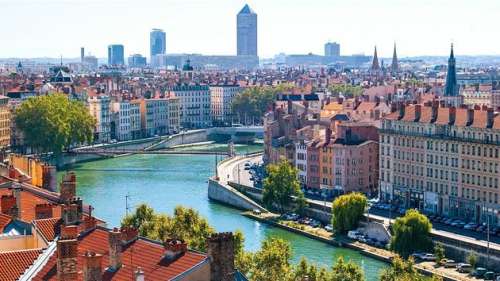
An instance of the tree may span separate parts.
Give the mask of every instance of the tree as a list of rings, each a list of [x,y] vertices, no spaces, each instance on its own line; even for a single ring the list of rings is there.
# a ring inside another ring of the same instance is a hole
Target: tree
[[[411,209],[406,212],[405,216],[397,218],[393,226],[393,234],[390,245],[391,249],[404,257],[408,257],[412,253],[418,251],[427,251],[432,248],[432,242],[430,238],[430,233],[432,225],[426,216],[421,214],[416,209]]]
[[[282,86],[280,85],[274,88],[272,87],[251,87],[246,89],[242,92],[238,94],[233,98],[232,103],[232,108],[233,112],[237,115],[240,122],[244,124],[251,124],[257,120],[261,120],[265,112],[270,109],[275,99],[277,93],[287,88],[287,86]]]
[[[251,268],[248,273],[251,281],[287,281],[291,279],[292,267],[289,261],[292,254],[289,244],[284,240],[276,238],[268,238],[262,242],[263,243],[260,250],[253,254]]]
[[[122,221],[122,226],[130,226],[138,229],[140,235],[151,239],[164,241],[169,238],[174,238],[184,240],[192,248],[197,250],[204,251],[206,246],[206,240],[214,231],[205,218],[201,217],[197,211],[191,208],[186,208],[181,206],[177,206],[174,211],[174,215],[171,217],[165,214],[156,214],[153,209],[145,204],[142,204],[137,207],[135,212],[124,217]]]
[[[361,281],[365,280],[363,271],[360,266],[356,264],[351,261],[345,262],[343,258],[339,257],[336,262],[332,269],[332,281]]]
[[[15,121],[17,128],[23,132],[26,144],[39,152],[52,152],[57,155],[61,153],[66,148],[72,145],[92,142],[95,123],[95,119],[90,115],[89,111],[82,103],[75,101],[71,101],[63,94],[52,94],[50,95],[32,97],[23,102],[15,112]]]
[[[272,164],[267,166],[267,176],[264,180],[263,187],[263,201],[265,206],[271,209],[275,206],[280,213],[284,213],[290,201],[290,196],[297,196],[301,193],[299,181],[297,179],[298,172],[296,168],[292,166],[285,160],[281,160],[278,164]]]
[[[436,262],[437,266],[439,266],[441,262],[445,257],[445,250],[442,244],[437,242],[434,248],[434,253],[436,258]]]
[[[380,281],[442,281],[442,278],[438,276],[427,277],[420,274],[418,272],[414,267],[414,262],[413,257],[406,261],[399,256],[395,256],[392,261],[391,267],[382,270],[380,276]]]
[[[361,95],[364,89],[359,86],[355,86],[348,84],[335,84],[328,87],[330,91],[331,92],[338,97],[341,93],[344,97],[349,98],[354,98]]]
[[[473,268],[475,268],[477,263],[478,258],[476,253],[472,251],[472,252],[469,253],[466,259],[468,264],[469,263],[472,267]]]
[[[304,195],[302,191],[300,191],[296,197],[295,200],[295,210],[299,215],[303,216],[305,212],[305,210],[308,206],[308,204],[307,200]]]
[[[344,195],[340,196],[335,199],[332,206],[332,225],[336,231],[340,233],[344,233],[357,227],[359,222],[363,217],[363,215],[367,206],[367,197],[360,193],[351,193]]]

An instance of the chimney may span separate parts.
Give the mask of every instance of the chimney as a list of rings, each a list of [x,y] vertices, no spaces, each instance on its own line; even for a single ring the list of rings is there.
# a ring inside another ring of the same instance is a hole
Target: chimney
[[[400,103],[399,106],[399,114],[398,119],[400,119],[404,117],[405,113],[405,107],[406,107],[404,103]]]
[[[422,106],[420,104],[413,105],[415,106],[415,121],[421,120],[419,119],[421,118]]]
[[[431,106],[432,114],[432,118],[431,122],[435,122],[435,121],[437,118],[438,113],[439,103],[435,102],[432,102]]]
[[[471,125],[473,123],[474,119],[474,109],[468,109],[467,112],[467,126]]]
[[[455,123],[456,117],[456,108],[454,107],[450,107],[449,110],[449,125],[451,125]]]
[[[45,203],[43,204],[37,204],[35,207],[35,219],[43,219],[52,218],[53,216],[53,206],[50,204]]]
[[[69,172],[64,175],[62,182],[60,186],[60,199],[64,202],[68,202],[76,196],[76,177],[74,173],[75,172]]]
[[[163,258],[166,262],[171,262],[175,260],[182,255],[187,252],[187,243],[181,240],[175,239],[168,239],[163,243],[165,250],[165,254]]]
[[[132,227],[121,227],[120,231],[121,233],[121,239],[122,245],[126,245],[134,241],[138,238],[138,230]]]
[[[290,97],[288,97],[287,104],[287,108],[288,114],[292,114],[292,105],[293,107],[292,103],[292,99],[291,101]]]
[[[96,252],[87,251],[84,255],[83,276],[83,281],[102,281],[102,255],[98,254],[94,253]]]
[[[61,230],[62,233],[66,233],[65,235],[61,234],[61,238],[57,242],[57,281],[72,281],[77,280],[78,271],[77,270],[77,263],[78,243],[76,238],[68,238],[73,236],[68,234],[68,230],[64,230],[64,226]]]
[[[141,267],[137,267],[136,271],[134,272],[135,276],[135,281],[145,281],[144,273]]]
[[[487,126],[488,128],[492,128],[493,127],[494,117],[494,112],[493,108],[488,108],[486,109],[487,111]]]
[[[230,281],[234,280],[234,276],[235,272],[234,267],[234,238],[232,233],[228,232],[226,233],[220,233],[214,234],[207,239],[207,253],[210,259],[211,263],[210,267],[211,275],[211,281]]]
[[[17,208],[16,212],[11,216],[18,218],[20,218],[22,208],[21,203],[21,193],[22,189],[19,184],[15,183],[14,182],[12,189],[12,194],[16,200],[16,204],[15,208]],[[14,212],[13,210],[12,212]]]
[[[116,228],[113,229],[113,230],[109,232],[108,240],[109,244],[109,265],[108,270],[113,272],[117,270],[121,267],[122,263],[122,256],[121,258],[122,253],[121,232]]]
[[[76,224],[80,222],[78,212],[78,205],[74,204],[64,204],[62,208],[62,216],[63,224],[66,225],[72,225]]]
[[[73,225],[71,226],[66,226],[62,225],[61,228],[60,234],[61,240],[65,240],[76,239],[78,236],[78,227]]]
[[[0,201],[1,199],[1,210],[3,214],[7,214],[10,215],[11,213],[11,209],[15,207],[16,205],[16,199],[14,196],[10,195],[2,195]]]

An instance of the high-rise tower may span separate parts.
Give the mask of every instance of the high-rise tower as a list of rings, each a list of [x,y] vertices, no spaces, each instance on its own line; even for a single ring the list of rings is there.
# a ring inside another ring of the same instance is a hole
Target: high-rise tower
[[[124,52],[124,46],[120,44],[115,44],[113,45],[109,45],[108,48],[108,64],[111,65],[125,65]]]
[[[237,56],[258,56],[257,45],[257,14],[246,4],[242,9],[237,15]]]
[[[163,30],[159,29],[153,29],[150,33],[150,55],[152,59],[155,55],[164,54],[166,53],[166,34]]]

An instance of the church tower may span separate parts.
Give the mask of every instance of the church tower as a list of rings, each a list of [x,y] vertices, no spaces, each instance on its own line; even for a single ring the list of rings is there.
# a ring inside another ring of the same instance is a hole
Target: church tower
[[[380,69],[380,68],[377,52],[377,48],[375,45],[373,60],[371,68],[372,71],[379,71]]]
[[[395,73],[399,71],[399,69],[397,54],[396,47],[396,43],[394,43],[394,48],[392,62],[391,66],[391,70],[394,74]]]
[[[451,49],[450,56],[448,60],[448,66],[446,79],[446,83],[444,91],[443,99],[448,106],[453,106],[457,107],[463,104],[463,97],[459,93],[459,87],[457,82],[456,71],[456,61],[454,55],[453,43]]]

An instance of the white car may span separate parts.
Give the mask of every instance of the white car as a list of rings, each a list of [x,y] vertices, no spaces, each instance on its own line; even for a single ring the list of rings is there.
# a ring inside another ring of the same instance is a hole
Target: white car
[[[347,235],[348,237],[349,238],[355,240],[356,240],[361,233],[359,231],[355,230],[350,230],[352,231],[349,231]]]

